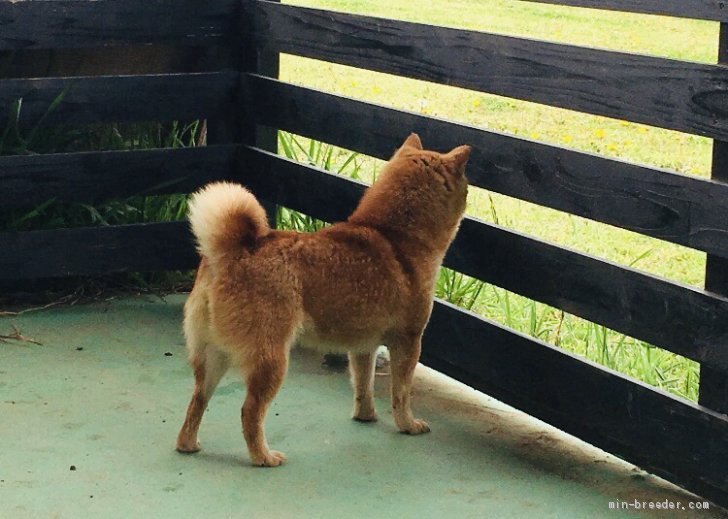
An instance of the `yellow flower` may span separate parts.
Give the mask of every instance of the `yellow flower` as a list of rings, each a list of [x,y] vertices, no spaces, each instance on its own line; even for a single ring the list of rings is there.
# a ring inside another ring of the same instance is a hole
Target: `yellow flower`
[[[604,129],[600,128],[599,128],[595,130],[595,134],[598,139],[602,139],[605,137],[606,133]]]
[[[568,134],[562,136],[562,141],[567,144],[570,144],[573,140],[572,136]]]
[[[611,152],[615,152],[619,149],[618,148],[615,144],[611,143],[607,145],[607,150]]]
[[[532,132],[530,135],[531,139],[536,140],[538,140],[540,138],[540,134],[536,132]]]
[[[476,108],[480,107],[482,103],[481,99],[475,99],[473,103],[473,106]]]
[[[621,123],[620,124],[625,127],[630,125],[630,122],[628,121],[623,120],[619,122]]]

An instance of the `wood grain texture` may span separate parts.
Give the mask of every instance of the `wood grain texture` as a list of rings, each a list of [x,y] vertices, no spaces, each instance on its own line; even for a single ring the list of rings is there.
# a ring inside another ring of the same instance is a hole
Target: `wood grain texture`
[[[600,9],[627,12],[662,15],[678,17],[719,21],[728,21],[728,5],[722,0],[521,0],[531,2]]]
[[[257,122],[387,160],[394,150],[394,145],[413,131],[419,133],[427,147],[444,150],[465,143],[473,146],[467,177],[473,185],[675,243],[691,247],[728,258],[728,185],[681,175],[517,138],[510,136],[311,90],[252,74],[244,78],[248,110]]]
[[[243,39],[244,72],[249,73],[255,73],[270,77],[278,78],[280,71],[280,53],[274,49],[260,50],[256,40],[254,12],[251,8],[252,4],[251,0],[246,0],[243,4],[241,20]],[[245,130],[242,142],[269,151],[278,151],[278,128],[260,124],[248,104],[244,102],[244,87],[241,80],[241,109],[244,114]],[[268,221],[271,228],[275,228],[276,222],[277,207],[275,203],[267,199],[260,200],[268,215]],[[241,78],[248,77],[244,73]]]
[[[444,302],[437,301],[424,336],[421,361],[425,364],[607,451],[724,506],[728,505],[728,442],[728,418],[640,383],[539,341],[524,336]]]
[[[69,0],[35,1],[0,1],[0,50],[83,48],[150,44],[155,43],[171,43],[189,46],[206,46],[224,43],[233,39],[235,34],[235,14],[239,2],[235,0],[94,0]]]
[[[728,138],[728,68],[557,44],[540,41],[303,8],[256,0],[256,39],[263,49],[273,48],[279,51],[361,68],[477,90],[593,114],[628,120],[715,138]]]
[[[456,238],[445,259],[445,265],[458,271],[555,307],[703,363],[726,373],[728,366],[728,299],[676,284],[470,218],[465,218]],[[256,195],[268,197],[277,203],[327,221],[345,220],[356,205],[366,185],[314,168],[290,161],[260,150],[245,148],[242,153],[243,161],[248,166],[247,175],[241,177]]]
[[[728,414],[728,375],[707,365],[702,365],[700,371],[699,394],[699,402],[703,405],[720,412]],[[728,258],[709,254],[706,259],[705,289],[728,297]],[[711,175],[713,179],[724,182],[728,181],[728,142],[715,140],[713,144],[713,149]],[[728,63],[728,24],[721,22],[719,33],[719,63]]]
[[[589,256],[472,219],[465,219],[444,263],[456,270],[594,322],[728,373],[728,299],[703,291],[687,287]]]
[[[9,51],[0,51],[0,80],[12,78],[41,78],[87,76],[158,74],[208,72],[237,68],[236,55],[227,47],[187,47],[159,44],[141,46],[125,47],[106,47],[79,49],[53,49]]]
[[[25,232],[0,232],[0,281],[103,274],[119,272],[137,272],[188,269],[194,268],[199,260],[186,222],[168,222],[105,227],[73,228]]]
[[[217,179],[232,177],[237,165],[238,145],[222,145],[196,148],[131,151],[114,151],[18,156],[0,156],[0,208],[30,208],[51,199],[61,202],[80,202],[93,204],[111,199],[121,199],[138,194],[153,195],[191,192],[207,182]]]
[[[240,75],[236,72],[202,73],[125,76],[109,76],[21,79],[5,79],[0,82],[0,121],[8,121],[13,102],[23,99],[17,126],[24,128],[34,127],[40,123],[44,125],[65,125],[98,123],[181,120],[209,117],[213,118],[230,110],[236,101]],[[60,96],[64,97],[55,109],[47,113],[52,104]]]

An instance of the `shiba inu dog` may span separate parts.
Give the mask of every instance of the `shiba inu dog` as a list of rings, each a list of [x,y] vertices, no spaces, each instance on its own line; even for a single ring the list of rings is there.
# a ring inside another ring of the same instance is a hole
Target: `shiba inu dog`
[[[248,390],[242,409],[243,432],[253,465],[276,467],[286,459],[282,453],[269,449],[264,432],[264,415],[286,376],[290,348],[295,342],[327,351],[348,351],[354,396],[353,419],[363,421],[376,421],[373,388],[376,349],[383,344],[389,348],[391,363],[391,399],[395,423],[402,432],[415,435],[430,431],[426,422],[413,416],[410,404],[410,389],[420,353],[422,334],[431,314],[436,277],[444,255],[454,237],[465,210],[468,183],[464,173],[471,149],[464,144],[445,154],[424,150],[418,136],[412,133],[385,166],[376,182],[369,188],[348,220],[312,233],[270,230],[264,209],[250,192],[239,185],[222,182],[209,184],[193,195],[188,216],[202,257],[195,284],[185,306],[184,329],[196,386],[177,440],[177,451],[195,452],[201,449],[197,437],[202,415],[220,379],[231,365],[240,369]]]

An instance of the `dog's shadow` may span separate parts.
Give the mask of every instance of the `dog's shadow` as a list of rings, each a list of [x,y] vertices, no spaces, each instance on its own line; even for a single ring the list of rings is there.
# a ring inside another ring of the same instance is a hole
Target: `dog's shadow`
[[[192,454],[190,454],[177,452],[173,453],[180,457],[198,461],[199,462],[204,462],[238,468],[243,467],[255,468],[242,454],[214,452],[210,452],[203,450]]]

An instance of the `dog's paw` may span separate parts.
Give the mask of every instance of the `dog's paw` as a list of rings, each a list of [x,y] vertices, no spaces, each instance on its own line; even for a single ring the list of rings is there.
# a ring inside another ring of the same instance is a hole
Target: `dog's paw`
[[[190,454],[200,451],[201,447],[200,442],[195,440],[194,442],[189,442],[178,440],[176,447],[176,450],[181,453]]]
[[[373,410],[355,412],[351,419],[360,422],[376,422],[378,419],[376,412],[372,409]]]
[[[254,466],[263,467],[275,467],[280,465],[287,460],[286,456],[282,452],[276,451],[270,451],[260,456],[253,457],[252,463]]]
[[[430,428],[428,424],[424,420],[418,419],[413,419],[411,423],[401,429],[403,433],[411,435],[417,435],[426,433],[430,432]]]

